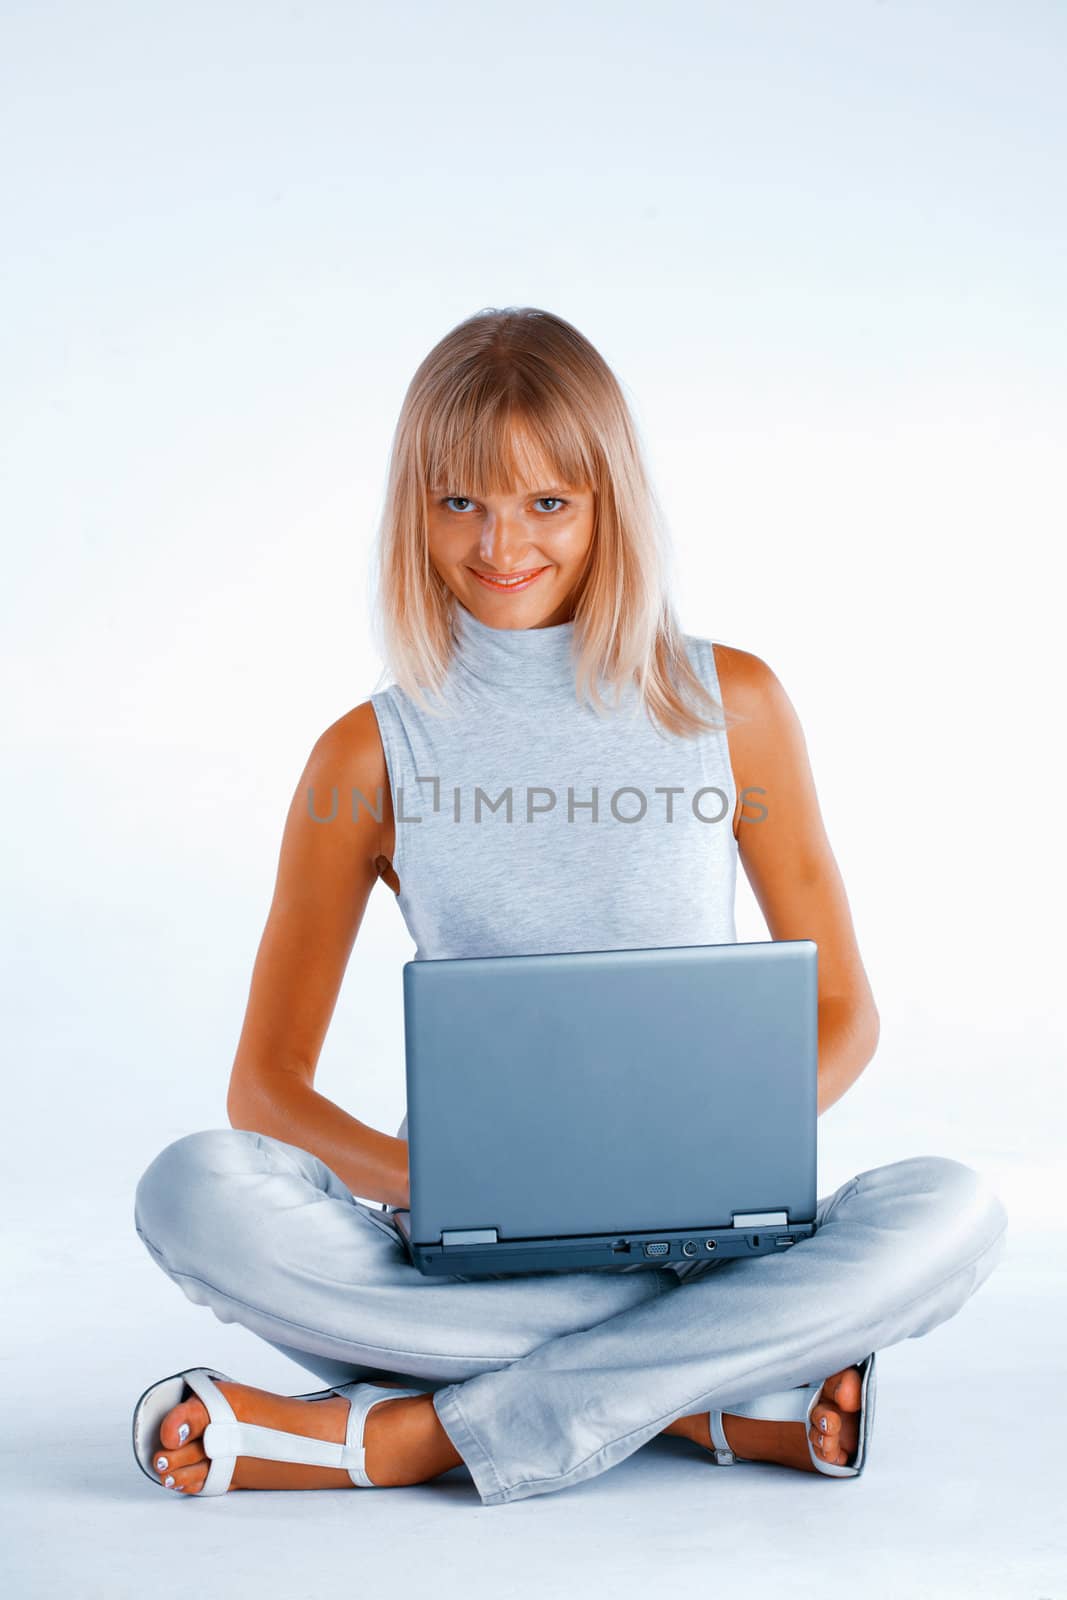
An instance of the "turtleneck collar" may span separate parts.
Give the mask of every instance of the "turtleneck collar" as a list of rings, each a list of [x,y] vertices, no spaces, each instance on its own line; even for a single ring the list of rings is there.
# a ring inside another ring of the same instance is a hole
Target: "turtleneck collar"
[[[572,655],[575,632],[574,621],[538,628],[495,628],[479,620],[456,600],[452,609],[452,631],[454,642],[454,659],[465,669],[483,681],[519,688],[535,684],[545,686],[573,686],[575,679],[575,663]]]

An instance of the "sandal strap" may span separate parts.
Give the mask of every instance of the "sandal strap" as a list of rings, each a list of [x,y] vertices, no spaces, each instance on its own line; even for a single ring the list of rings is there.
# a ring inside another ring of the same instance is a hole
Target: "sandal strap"
[[[240,1427],[232,1407],[224,1394],[217,1387],[215,1380],[232,1381],[227,1375],[216,1369],[201,1367],[186,1370],[181,1375],[183,1382],[202,1400],[210,1420],[203,1436],[205,1453],[210,1463],[204,1484],[199,1492],[200,1496],[225,1494],[229,1489],[239,1451],[226,1452],[223,1448],[216,1456],[206,1442],[214,1427]]]
[[[367,1415],[374,1405],[383,1401],[418,1394],[423,1391],[380,1386],[368,1383],[357,1383],[329,1391],[350,1398],[345,1443],[300,1435],[268,1426],[236,1421],[210,1422],[203,1435],[204,1452],[223,1469],[229,1464],[227,1482],[232,1475],[232,1464],[238,1456],[347,1470],[354,1484],[364,1487],[377,1487],[365,1472],[364,1434]]]
[[[822,1387],[820,1381],[784,1390],[772,1391],[726,1407],[727,1414],[762,1420],[789,1421],[807,1421],[812,1406]]]
[[[381,1487],[368,1477],[365,1467],[364,1434],[367,1416],[374,1405],[384,1401],[424,1394],[423,1390],[384,1386],[368,1382],[355,1382],[337,1387],[334,1392],[349,1399],[349,1413],[347,1422],[344,1464],[354,1484],[361,1487]]]
[[[734,1464],[737,1458],[730,1447],[723,1427],[721,1411],[710,1410],[709,1415],[710,1432],[716,1461],[719,1465],[727,1465]]]
[[[203,1446],[206,1454],[215,1461],[225,1458],[248,1457],[289,1463],[347,1468],[351,1465],[361,1464],[362,1451],[354,1452],[344,1445],[322,1439],[299,1435],[267,1426],[238,1421],[209,1423],[203,1435]]]

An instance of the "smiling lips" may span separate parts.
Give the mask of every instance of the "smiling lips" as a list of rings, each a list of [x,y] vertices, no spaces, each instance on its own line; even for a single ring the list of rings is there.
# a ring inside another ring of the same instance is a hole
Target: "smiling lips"
[[[530,586],[548,567],[534,569],[524,574],[509,575],[506,579],[489,576],[474,569],[470,569],[483,585],[497,592],[514,592]]]

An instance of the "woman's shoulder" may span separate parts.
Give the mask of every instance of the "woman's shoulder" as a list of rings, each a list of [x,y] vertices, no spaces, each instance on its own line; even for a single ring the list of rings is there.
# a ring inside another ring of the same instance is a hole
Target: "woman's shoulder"
[[[723,708],[730,752],[736,766],[760,766],[767,753],[794,743],[800,729],[796,713],[780,678],[768,661],[755,652],[714,639],[689,636],[691,646],[711,661],[716,682],[710,685]]]
[[[749,716],[773,695],[778,679],[768,663],[755,653],[708,636],[685,634],[686,643],[698,669],[705,662],[709,663],[717,681],[720,697],[742,716]]]
[[[372,696],[349,710],[324,729],[315,742],[309,764],[314,766],[322,783],[352,785],[369,792],[386,781],[386,761],[377,717]]]
[[[725,713],[730,754],[736,771],[747,779],[750,774],[779,769],[781,763],[796,760],[804,745],[804,734],[795,708],[779,676],[766,659],[754,652],[716,641],[708,641],[713,648],[719,687],[719,697]]]
[[[778,680],[766,660],[754,652],[716,640],[706,640],[707,645],[712,649],[716,671],[723,694],[734,699],[742,709],[749,709],[766,698]]]

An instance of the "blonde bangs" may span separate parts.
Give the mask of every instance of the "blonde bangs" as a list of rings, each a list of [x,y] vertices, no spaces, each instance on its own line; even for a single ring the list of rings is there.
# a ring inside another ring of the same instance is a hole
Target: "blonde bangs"
[[[427,421],[424,472],[427,488],[444,493],[461,491],[476,498],[554,484],[574,487],[593,486],[596,468],[589,444],[575,429],[573,419],[558,406],[551,394],[522,396],[498,390],[479,405],[469,389],[452,406]]]

